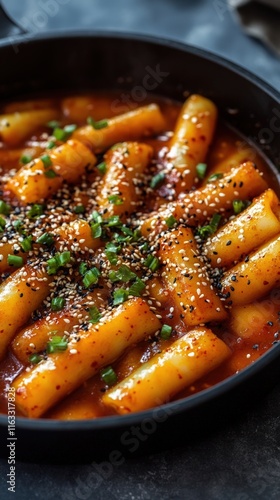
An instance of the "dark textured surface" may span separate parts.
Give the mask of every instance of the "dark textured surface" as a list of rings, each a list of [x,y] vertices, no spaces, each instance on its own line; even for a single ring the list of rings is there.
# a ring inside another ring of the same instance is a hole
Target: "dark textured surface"
[[[6,483],[8,467],[6,460],[0,460],[0,498],[5,500],[12,497],[18,500],[44,499],[49,500],[100,499],[147,500],[152,499],[237,500],[280,499],[280,385],[278,384],[266,397],[246,411],[236,420],[225,422],[221,429],[209,433],[201,439],[190,440],[192,429],[186,427],[182,436],[182,445],[156,454],[122,459],[113,466],[107,461],[101,465],[96,462],[86,465],[41,465],[16,462],[16,494],[8,493]],[[269,50],[243,35],[232,19],[225,0],[169,0],[138,1],[132,0],[106,1],[42,0],[37,3],[31,0],[6,0],[11,12],[18,4],[18,11],[13,10],[19,21],[30,12],[30,19],[43,6],[54,4],[60,5],[56,16],[47,16],[47,21],[41,30],[62,27],[78,27],[82,24],[88,28],[110,28],[156,34],[181,40],[216,52],[247,67],[276,87],[280,89],[280,62]],[[0,37],[12,37],[20,30],[13,28],[3,15],[0,19]],[[93,7],[85,13],[86,4]],[[26,5],[31,10],[25,11]]]

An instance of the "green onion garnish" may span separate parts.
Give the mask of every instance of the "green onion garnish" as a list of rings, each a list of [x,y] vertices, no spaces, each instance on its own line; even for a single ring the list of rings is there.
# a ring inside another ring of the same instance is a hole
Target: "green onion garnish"
[[[43,162],[44,168],[50,168],[48,167],[52,166],[52,161],[49,155],[45,154],[46,155],[41,156],[41,161]]]
[[[22,240],[20,244],[24,252],[29,252],[32,248],[32,237],[31,235],[27,237],[26,237]]]
[[[123,200],[119,195],[115,194],[108,196],[108,199],[109,203],[113,204],[114,205],[119,205],[123,204]]]
[[[51,142],[50,140],[46,147],[46,149],[54,149],[52,148],[56,147],[56,142],[55,142],[51,140]]]
[[[97,165],[97,168],[102,176],[103,175],[106,173],[107,167],[105,162],[101,162],[101,163]]]
[[[93,267],[84,274],[83,280],[82,280],[85,287],[88,288],[93,285],[97,283],[100,275],[100,271],[95,267]]]
[[[165,221],[168,227],[168,228],[172,228],[176,223],[177,222],[176,218],[172,215],[170,215]]]
[[[48,178],[53,178],[58,177],[58,174],[52,169],[50,169],[46,171],[45,170],[44,175]]]
[[[102,129],[108,126],[108,120],[104,119],[103,120],[95,121],[92,117],[88,117],[87,119],[87,123],[93,127],[93,128],[97,130]]]
[[[89,311],[90,322],[94,324],[97,323],[98,323],[102,316],[102,314],[101,314],[96,306],[94,306],[90,308],[89,309],[88,313]]]
[[[144,264],[145,266],[149,268],[152,272],[155,272],[159,267],[160,263],[159,259],[151,254],[145,259]]]
[[[140,297],[141,295],[141,293],[144,289],[145,288],[145,284],[141,279],[137,277],[135,281],[130,287],[128,291],[129,295],[134,295],[132,296]]]
[[[24,165],[25,165],[31,162],[33,158],[32,157],[31,155],[22,155],[20,159],[20,162]]]
[[[198,228],[197,232],[201,239],[205,239],[209,236],[216,232],[217,229],[219,225],[221,219],[221,215],[216,213],[217,214],[214,214],[209,224],[204,226],[200,228]]]
[[[58,140],[64,142],[68,139],[77,128],[77,125],[75,124],[68,124],[70,125],[66,125],[64,128],[56,127],[54,128],[53,132],[53,136]]]
[[[87,264],[85,262],[81,262],[79,266],[79,273],[83,276],[84,276],[88,269]]]
[[[59,266],[60,267],[61,267],[69,263],[71,259],[71,256],[70,251],[66,251],[59,254],[55,254],[57,255],[55,257]]]
[[[250,202],[246,201],[239,200],[235,199],[237,200],[233,200],[233,202],[232,202],[234,214],[237,215],[243,211],[243,210],[249,206]]]
[[[111,264],[116,265],[118,260],[117,254],[120,250],[121,247],[114,244],[113,242],[110,242],[106,244],[105,251],[106,256]]]
[[[30,210],[27,213],[28,218],[35,218],[41,216],[43,213],[44,208],[43,205],[38,204],[34,204]]]
[[[200,163],[196,165],[196,171],[197,175],[200,180],[203,180],[205,176],[207,168],[207,165],[204,163]]]
[[[59,311],[63,309],[65,305],[65,298],[61,297],[54,297],[51,301],[51,310],[54,311]]]
[[[165,174],[164,172],[160,172],[157,174],[151,179],[150,186],[153,189],[157,188],[164,180],[165,178]]]
[[[71,258],[71,254],[69,250],[64,252],[55,254],[55,256],[48,260],[47,263],[47,273],[50,275],[56,274],[56,273],[60,267],[62,267],[70,262]]]
[[[59,127],[60,124],[59,123],[57,120],[52,120],[48,122],[47,125],[48,127],[53,129],[57,127]]]
[[[129,267],[123,264],[120,267],[117,271],[111,271],[109,274],[109,278],[112,282],[121,281],[126,283],[136,278],[136,274],[129,269]]]
[[[23,258],[21,256],[11,255],[13,254],[8,254],[8,256],[7,261],[9,266],[17,267],[21,267],[23,264]]]
[[[11,209],[10,205],[9,205],[2,200],[0,200],[0,214],[7,215],[9,215],[11,210]]]
[[[102,224],[101,223],[103,222],[103,218],[102,217],[97,211],[93,211],[91,216],[94,222]]]
[[[93,223],[90,225],[91,229],[91,234],[93,239],[100,238],[102,235],[102,227],[101,223]]]
[[[68,343],[67,339],[65,337],[57,336],[53,336],[47,343],[47,353],[49,354],[61,351],[65,351],[67,349]]]
[[[52,234],[47,232],[43,234],[36,240],[36,243],[48,246],[51,246],[54,242],[54,238]]]
[[[128,290],[126,290],[121,288],[116,290],[115,290],[113,294],[113,305],[119,305],[125,302],[128,298],[129,294]]]
[[[74,207],[74,213],[79,214],[83,214],[85,212],[85,208],[83,204],[81,204]]]
[[[108,218],[108,219],[104,221],[105,225],[109,228],[112,227],[116,227],[120,225],[120,219],[118,215],[115,215]]]
[[[117,382],[117,376],[115,372],[111,366],[108,366],[100,371],[101,378],[106,385],[110,386]]]
[[[29,359],[30,363],[35,364],[37,364],[43,359],[42,355],[40,355],[36,353],[29,355]]]
[[[64,130],[67,134],[71,134],[77,129],[77,125],[75,124],[69,124],[64,126]]]
[[[5,218],[4,220],[1,216],[0,218],[0,232],[3,232],[6,225],[6,223]]]
[[[160,332],[161,339],[162,338],[166,340],[170,338],[172,331],[172,327],[166,324],[164,324],[161,329]]]
[[[223,173],[213,173],[212,176],[211,174],[207,180],[207,183],[210,183],[219,179],[223,178]]]
[[[24,232],[23,228],[24,224],[23,224],[22,220],[18,220],[20,219],[16,220],[12,223],[14,228],[15,228],[16,231],[20,234],[24,234]]]

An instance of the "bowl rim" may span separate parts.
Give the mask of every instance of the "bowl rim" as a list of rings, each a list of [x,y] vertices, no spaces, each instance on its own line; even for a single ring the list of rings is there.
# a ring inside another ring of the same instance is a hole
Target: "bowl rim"
[[[268,83],[263,79],[245,67],[223,56],[212,51],[201,48],[194,45],[179,41],[169,37],[162,38],[159,36],[126,31],[124,32],[106,29],[84,30],[61,29],[37,34],[29,33],[20,35],[13,35],[0,40],[0,49],[14,45],[19,45],[25,43],[29,44],[65,38],[90,38],[94,39],[99,38],[120,39],[146,42],[151,44],[169,47],[193,54],[202,58],[205,58],[224,67],[229,70],[233,71],[243,78],[248,80],[252,83],[256,84],[275,98],[280,100],[280,91]]]
[[[114,415],[91,419],[63,420],[41,418],[37,419],[24,417],[16,417],[16,429],[43,431],[57,431],[61,432],[101,430],[123,428],[140,422],[146,419],[152,419],[154,411],[164,410],[171,415],[183,413],[204,405],[208,402],[213,401],[242,385],[252,377],[260,372],[280,356],[280,343],[276,342],[270,349],[249,366],[212,386],[193,395],[140,412],[122,415]],[[232,61],[215,53],[186,43],[167,38],[162,39],[158,36],[149,35],[132,32],[123,32],[107,30],[69,30],[66,29],[39,34],[26,34],[9,37],[0,41],[0,60],[1,58],[1,49],[14,45],[19,45],[24,43],[33,44],[64,39],[95,39],[102,38],[142,42],[173,48],[215,63],[248,81],[280,103],[280,92],[257,75]],[[0,414],[0,428],[7,427],[7,414]]]

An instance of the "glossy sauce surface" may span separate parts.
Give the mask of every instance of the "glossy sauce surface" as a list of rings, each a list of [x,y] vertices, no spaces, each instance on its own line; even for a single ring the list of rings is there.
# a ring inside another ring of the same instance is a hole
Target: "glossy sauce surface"
[[[238,337],[231,331],[230,325],[224,322],[219,325],[213,325],[213,331],[231,348],[232,356],[219,367],[181,393],[178,397],[188,396],[211,386],[242,369],[259,358],[278,338],[278,309],[280,305],[276,290],[269,320],[260,329],[256,328],[254,335],[246,339]],[[167,340],[157,337],[141,343],[126,351],[120,359],[112,365],[120,381],[154,355],[160,352],[186,331],[185,325],[174,307],[171,296],[163,285],[157,291],[158,299],[156,306],[157,313],[161,316],[161,321],[172,325],[174,332],[172,339]],[[82,419],[99,417],[114,413],[102,404],[101,399],[106,387],[99,374],[86,382],[78,389],[49,411],[44,416],[48,418],[69,419]],[[253,160],[269,182],[271,177],[268,166],[262,156],[224,123],[219,122],[215,137],[207,158],[207,165],[209,171],[224,160],[244,149],[248,150],[248,159]],[[92,111],[97,121],[116,113],[129,111],[124,104],[122,109],[118,106],[112,106],[118,96],[109,93],[97,96],[99,104],[94,111],[88,103],[82,114],[69,99],[68,106],[63,106],[59,120],[62,126],[68,123],[83,124]],[[19,166],[19,159],[23,150],[28,150],[35,156],[43,153],[49,130],[45,127],[39,127],[28,140],[14,148],[9,148],[3,144],[0,148],[1,175],[5,180],[5,173]],[[149,102],[158,102],[166,118],[168,131],[156,138],[145,138],[144,142],[154,147],[154,155],[159,158],[150,168],[156,173],[156,162],[160,163],[161,154],[168,146],[169,139],[179,112],[181,104],[165,100],[151,98]],[[5,391],[14,378],[24,369],[24,366],[9,349],[8,355],[0,364],[0,413],[6,413],[7,407]],[[148,213],[164,203],[169,194],[168,189],[155,192],[153,196],[146,197],[144,211]],[[90,201],[88,191],[81,188],[78,199],[85,205]],[[10,194],[4,192],[2,187],[2,199],[16,207],[16,202]],[[42,306],[33,316],[33,320],[44,316],[50,312]],[[52,106],[62,109],[60,98],[50,99]],[[71,214],[66,214],[64,221],[71,220]],[[107,294],[101,290],[101,295],[107,301]],[[73,302],[70,297],[66,307],[70,307]],[[28,103],[20,107],[29,109]],[[6,272],[2,276],[2,282],[7,276]],[[7,109],[11,112],[15,109],[11,106]],[[87,181],[89,184],[91,178],[89,173]],[[272,186],[278,192],[278,186]],[[46,106],[51,103],[47,100]]]

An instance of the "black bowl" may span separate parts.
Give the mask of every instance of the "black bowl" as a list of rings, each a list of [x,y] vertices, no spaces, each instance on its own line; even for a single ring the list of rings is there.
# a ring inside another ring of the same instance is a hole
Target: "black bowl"
[[[126,34],[90,33],[83,32],[71,34],[64,33],[33,38],[26,37],[14,38],[0,44],[1,75],[0,80],[0,99],[16,99],[60,90],[75,91],[99,89],[118,89],[140,103],[149,91],[167,97],[182,100],[184,91],[200,93],[213,99],[228,122],[250,140],[265,153],[271,164],[278,165],[280,156],[280,95],[266,83],[243,69],[221,58],[198,49],[174,42]],[[36,420],[16,418],[16,455],[20,459],[53,461],[57,460],[78,461],[91,460],[103,457],[111,467],[120,464],[124,456],[168,446],[204,433],[245,411],[246,403],[257,401],[276,381],[280,372],[280,345],[275,345],[261,358],[243,371],[196,395],[147,411],[132,415],[107,417],[95,420],[77,421]],[[0,416],[1,454],[7,454],[7,416]],[[277,170],[272,167],[276,182]]]

